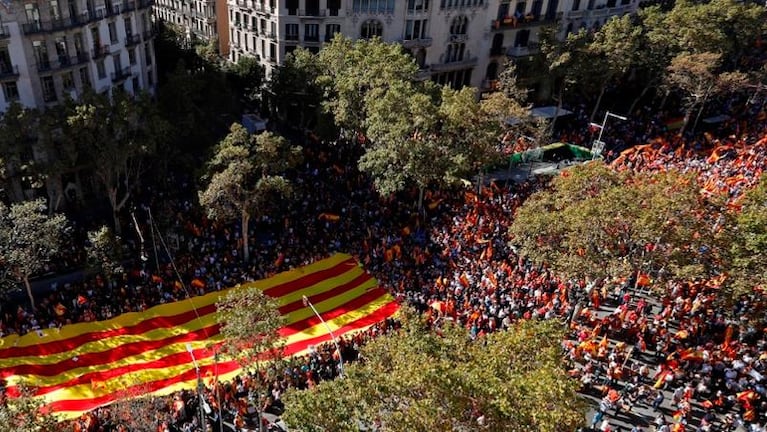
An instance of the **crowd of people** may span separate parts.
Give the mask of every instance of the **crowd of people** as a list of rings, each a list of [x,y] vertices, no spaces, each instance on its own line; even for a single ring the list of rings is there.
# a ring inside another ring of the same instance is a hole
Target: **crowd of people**
[[[190,196],[169,196],[147,189],[136,201],[136,229],[145,235],[159,225],[173,236],[173,242],[145,245],[134,239],[133,250],[146,250],[149,260],[137,260],[121,272],[54,286],[38,302],[37,307],[0,305],[0,335],[21,334],[42,328],[103,319],[254,280],[321,259],[338,250],[352,253],[395,297],[436,319],[452,319],[466,326],[474,337],[510,326],[519,319],[558,319],[571,326],[571,336],[562,346],[573,377],[582,381],[584,391],[602,401],[589,423],[601,431],[615,430],[616,424],[631,424],[635,431],[713,431],[746,425],[753,431],[764,431],[767,396],[763,374],[767,365],[767,344],[759,322],[731,320],[763,305],[747,297],[732,311],[719,311],[714,305],[716,290],[704,284],[675,284],[658,301],[635,294],[631,278],[623,284],[586,285],[583,281],[562,279],[524,259],[509,244],[508,229],[515,211],[529,195],[545,185],[546,179],[532,178],[521,184],[492,183],[478,191],[431,191],[426,196],[423,216],[413,211],[417,190],[381,199],[367,178],[356,170],[357,149],[343,144],[312,142],[305,146],[305,164],[290,175],[296,186],[296,202],[279,202],[252,225],[250,262],[241,260],[242,236],[237,227],[208,220]],[[677,169],[697,174],[702,190],[728,193],[735,210],[740,196],[757,181],[767,164],[764,118],[730,126],[734,135],[689,143],[677,140],[657,122],[622,140],[642,139],[649,144],[629,148],[610,157],[616,169],[651,170]],[[321,345],[308,355],[289,360],[280,370],[241,376],[231,383],[212,383],[206,390],[207,420],[217,423],[219,406],[225,422],[242,427],[252,426],[257,411],[281,411],[280,395],[289,388],[306,388],[339,373],[332,345]],[[199,430],[195,393],[183,392],[154,400],[150,419],[160,432]],[[116,430],[122,420],[116,407],[103,407],[74,422],[75,431]],[[342,340],[344,360],[353,361],[366,339],[397,327],[392,320]],[[256,388],[270,388],[269,394],[253,395]],[[191,190],[190,183],[178,190]]]

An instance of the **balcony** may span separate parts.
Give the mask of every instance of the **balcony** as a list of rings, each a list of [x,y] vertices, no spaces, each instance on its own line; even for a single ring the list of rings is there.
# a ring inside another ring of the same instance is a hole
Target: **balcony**
[[[285,41],[292,42],[298,42],[299,40],[299,35],[297,34],[286,34],[285,37]]]
[[[273,32],[264,32],[263,35],[264,37],[269,39],[276,40],[277,37],[275,33]]]
[[[137,5],[138,9],[144,9],[152,7],[155,3],[155,0],[138,0],[138,1]]]
[[[503,30],[528,28],[548,24],[552,24],[556,22],[558,18],[561,18],[561,13],[554,17],[550,17],[529,13],[524,16],[519,18],[513,17],[506,17],[500,20],[492,20],[491,25],[492,29],[496,31],[501,31]]]
[[[4,80],[13,79],[17,78],[19,75],[18,66],[14,65],[8,65],[0,64],[0,80]]]
[[[501,47],[491,47],[489,56],[493,57],[505,55],[507,51],[507,47],[499,46]]]
[[[90,60],[89,56],[85,53],[77,53],[74,57],[64,56],[60,56],[58,59],[58,63],[53,67],[56,69],[67,69],[65,68],[73,67],[89,62]]]
[[[38,73],[39,72],[45,72],[52,71],[53,69],[53,64],[48,59],[44,59],[44,60],[38,62],[36,66],[37,66]]]
[[[507,56],[517,58],[530,56],[536,54],[538,51],[538,44],[534,42],[530,42],[525,46],[520,46],[510,47],[507,52]]]
[[[143,32],[143,40],[145,41],[149,40],[153,38],[158,34],[157,29],[154,27],[150,27],[149,29]]]
[[[470,68],[476,66],[478,61],[478,57],[467,57],[467,58],[460,60],[449,62],[433,64],[431,66],[431,72],[443,72],[452,71]]]
[[[400,41],[402,45],[405,49],[422,48],[426,48],[431,46],[433,41],[431,37],[427,37],[423,38],[406,38]]]
[[[125,67],[111,74],[111,78],[114,84],[115,83],[127,80],[131,75],[131,71],[130,67]]]
[[[105,45],[101,46],[95,46],[93,50],[92,51],[92,59],[95,60],[102,58],[110,54],[110,46],[108,45]]]
[[[139,34],[128,34],[125,39],[124,43],[126,47],[134,46],[140,44],[141,42],[141,35]]]
[[[420,81],[424,81],[430,79],[432,74],[431,69],[429,66],[424,66],[424,67],[420,69],[416,72],[415,79],[415,80]]]
[[[564,14],[565,19],[570,20],[590,20],[599,18],[599,19],[607,17],[623,15],[632,11],[631,5],[616,6],[618,7],[588,10],[570,11]]]
[[[0,26],[0,40],[10,38],[10,34],[9,29],[7,26]]]
[[[312,10],[299,10],[298,13],[299,18],[318,18],[325,17],[327,14],[326,10],[314,9],[310,9]]]

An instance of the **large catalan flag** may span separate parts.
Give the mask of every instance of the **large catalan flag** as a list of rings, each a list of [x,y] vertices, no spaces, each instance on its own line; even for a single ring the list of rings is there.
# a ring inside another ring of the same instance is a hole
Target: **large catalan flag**
[[[167,394],[185,388],[195,388],[196,374],[187,346],[189,342],[205,380],[233,378],[240,370],[236,362],[228,360],[215,361],[215,350],[222,342],[215,304],[224,291],[158,306],[139,313],[127,313],[106,321],[75,324],[20,336],[11,336],[0,339],[0,376],[7,381],[9,395],[17,394],[17,385],[21,382],[33,388],[62,419],[73,418],[96,407],[108,404],[121,395],[138,393]],[[305,353],[310,346],[331,340],[327,330],[309,308],[303,306],[302,295],[309,298],[337,336],[362,330],[394,314],[399,307],[374,278],[363,270],[350,255],[338,254],[324,260],[246,285],[260,288],[269,295],[278,299],[286,324],[279,332],[286,342],[285,356]]]

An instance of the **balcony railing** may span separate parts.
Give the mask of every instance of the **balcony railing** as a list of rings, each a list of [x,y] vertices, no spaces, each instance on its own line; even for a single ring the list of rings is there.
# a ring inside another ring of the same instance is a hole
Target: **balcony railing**
[[[500,47],[491,47],[490,51],[490,55],[491,57],[505,55],[507,48],[502,46]]]
[[[154,0],[139,0],[135,1],[125,1],[121,3],[111,4],[105,9],[93,10],[89,10],[79,14],[63,18],[54,19],[49,21],[36,21],[22,24],[22,33],[27,34],[47,33],[67,30],[73,28],[80,27],[100,20],[109,17],[133,11],[137,9],[150,7],[154,4]],[[0,39],[9,36],[6,26],[0,29]]]
[[[631,5],[616,6],[618,7],[588,10],[570,11],[564,14],[565,18],[569,20],[574,20],[578,19],[583,20],[587,20],[612,16],[621,15],[631,12]]]
[[[37,68],[38,72],[45,72],[53,70],[53,63],[46,59],[41,61],[37,62]]]
[[[426,48],[431,46],[433,41],[431,37],[427,37],[423,38],[406,38],[401,41],[402,46],[407,49],[418,48]]]
[[[285,36],[285,40],[288,41],[299,41],[299,35],[297,34],[286,34]]]
[[[465,59],[441,63],[433,64],[431,66],[431,70],[434,72],[440,72],[457,70],[466,68],[476,66],[478,59],[477,57],[468,57],[468,55]]]
[[[273,32],[265,32],[264,31],[263,36],[269,39],[276,39],[276,34]]]
[[[92,59],[95,60],[102,58],[110,54],[110,46],[108,45],[105,45],[101,46],[95,46],[93,50],[92,51]]]
[[[316,43],[320,42],[320,40],[319,35],[315,35],[307,36],[305,34],[303,41],[306,43]]]
[[[150,27],[149,29],[143,32],[143,39],[146,41],[153,38],[157,35],[157,29],[154,27]]]
[[[140,34],[130,34],[126,36],[125,41],[125,46],[127,47],[137,45],[141,42],[141,38]]]
[[[507,52],[508,57],[525,57],[536,54],[538,51],[538,44],[535,42],[531,42],[524,46],[520,46],[510,47]]]
[[[130,67],[125,67],[113,73],[112,72],[111,77],[112,81],[115,82],[123,81],[127,79],[131,76],[131,71]]]
[[[10,34],[9,29],[7,26],[0,26],[0,40],[8,38],[10,38]]]
[[[63,69],[80,65],[89,62],[90,60],[89,56],[85,53],[77,53],[76,55],[71,57],[65,56],[60,56],[58,59],[58,63],[53,67],[56,69]]]
[[[501,30],[517,28],[527,28],[556,22],[557,17],[548,17],[544,15],[537,15],[529,13],[521,17],[506,17],[502,19],[492,21],[491,26],[493,30]]]
[[[14,65],[0,65],[0,79],[15,78],[19,76],[18,66]]]
[[[298,15],[299,17],[310,18],[321,17],[325,17],[327,14],[326,10],[322,9],[314,9],[312,10],[300,10],[298,11]]]

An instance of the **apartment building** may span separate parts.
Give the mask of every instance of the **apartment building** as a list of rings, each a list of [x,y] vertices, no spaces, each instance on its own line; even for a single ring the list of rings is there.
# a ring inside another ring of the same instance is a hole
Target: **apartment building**
[[[31,2],[1,0],[0,8],[0,114],[12,103],[17,102],[29,108],[44,108],[67,97],[76,98],[86,87],[101,93],[118,86],[127,91],[152,90],[157,80],[154,57],[153,39],[155,34],[150,17],[153,0],[54,0]]]
[[[604,23],[610,16],[633,12],[639,6],[637,0],[228,0],[229,28],[229,59],[236,62],[240,56],[255,56],[266,67],[267,75],[284,60],[286,55],[300,46],[316,52],[338,32],[355,39],[377,36],[388,42],[398,42],[412,54],[421,67],[420,77],[456,87],[468,85],[489,90],[497,76],[503,58],[508,57],[520,59],[534,54],[537,48],[537,32],[544,24],[558,25],[562,37],[568,32],[583,28],[596,28]]]
[[[154,8],[155,18],[164,22],[174,24],[184,31],[188,40],[217,41],[219,52],[222,56],[227,57],[229,52],[227,5],[226,0],[156,0]]]

